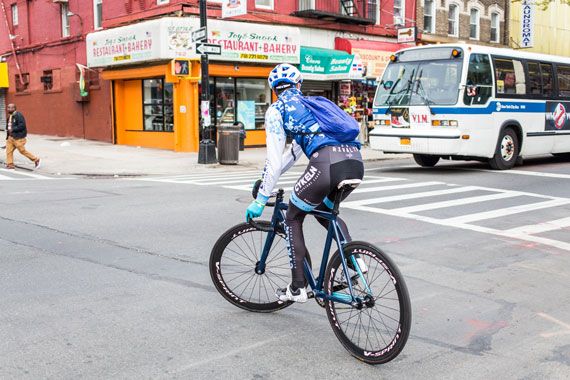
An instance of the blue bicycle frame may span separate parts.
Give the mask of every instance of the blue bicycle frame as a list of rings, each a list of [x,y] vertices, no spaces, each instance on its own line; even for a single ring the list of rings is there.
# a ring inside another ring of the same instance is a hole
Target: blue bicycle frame
[[[331,212],[327,212],[318,210],[314,210],[307,213],[319,218],[326,219],[330,222],[327,233],[324,250],[318,277],[315,278],[307,258],[304,259],[304,270],[305,276],[316,298],[318,298],[355,306],[363,303],[362,299],[354,295],[352,283],[343,249],[346,243],[346,240],[337,222],[338,208],[338,204],[335,200],[335,207]],[[328,261],[333,239],[337,244],[340,254],[343,269],[349,290],[349,294],[337,292],[333,292],[330,295],[323,291],[325,273]],[[268,233],[261,256],[255,270],[259,273],[265,271],[265,264],[276,234],[276,226],[284,225],[285,221],[285,213],[289,206],[283,202],[283,191],[281,188],[276,196],[276,202],[266,204],[274,207],[274,211],[271,221],[271,228],[265,228],[257,226],[252,220],[250,224]],[[372,296],[371,291],[355,258],[351,256],[351,262],[361,282],[364,286],[368,295]]]

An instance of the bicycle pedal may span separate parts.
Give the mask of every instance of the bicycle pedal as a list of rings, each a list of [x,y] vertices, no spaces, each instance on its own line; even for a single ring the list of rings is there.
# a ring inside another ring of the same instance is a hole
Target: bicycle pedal
[[[307,291],[307,295],[308,299],[316,298],[315,297],[314,292],[312,291]]]

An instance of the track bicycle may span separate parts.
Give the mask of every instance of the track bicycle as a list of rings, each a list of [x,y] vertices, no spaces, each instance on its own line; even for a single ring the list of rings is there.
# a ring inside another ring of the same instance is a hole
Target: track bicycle
[[[325,308],[331,326],[336,336],[351,355],[369,364],[385,363],[397,357],[406,344],[411,328],[411,306],[406,285],[397,267],[387,255],[370,243],[359,241],[346,242],[337,221],[340,201],[344,192],[359,185],[360,180],[344,180],[339,185],[331,212],[315,210],[308,214],[327,219],[329,223],[321,265],[317,277],[313,273],[311,259],[308,252],[304,262],[306,283],[310,288],[308,296],[315,299],[320,306]],[[253,312],[273,312],[289,306],[293,303],[277,300],[275,289],[287,287],[291,277],[285,230],[285,213],[288,207],[284,200],[284,190],[280,189],[271,196],[276,201],[266,203],[267,207],[275,207],[270,221],[252,221],[239,224],[229,229],[218,239],[211,253],[209,267],[212,280],[220,294],[228,301],[238,307]],[[328,259],[333,242],[337,243],[337,251]],[[255,185],[252,197],[256,198],[257,189]]]

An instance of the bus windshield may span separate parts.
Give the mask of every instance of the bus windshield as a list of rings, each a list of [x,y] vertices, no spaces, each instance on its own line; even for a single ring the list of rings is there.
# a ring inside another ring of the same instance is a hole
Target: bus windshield
[[[375,96],[374,105],[378,107],[387,106],[447,105],[453,105],[457,103],[460,86],[460,82],[463,60],[459,59],[444,59],[446,60],[400,62],[390,63],[387,67],[380,82]]]

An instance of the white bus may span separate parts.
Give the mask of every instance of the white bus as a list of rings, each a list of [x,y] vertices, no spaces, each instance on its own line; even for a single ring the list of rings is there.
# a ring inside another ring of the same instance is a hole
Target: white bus
[[[510,169],[525,156],[549,154],[570,157],[570,58],[483,46],[460,44],[444,44],[403,49],[393,55],[379,83],[374,101],[375,128],[370,132],[370,144],[372,148],[391,153],[412,153],[416,162],[422,166],[434,166],[441,158],[488,161],[493,169]]]

